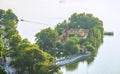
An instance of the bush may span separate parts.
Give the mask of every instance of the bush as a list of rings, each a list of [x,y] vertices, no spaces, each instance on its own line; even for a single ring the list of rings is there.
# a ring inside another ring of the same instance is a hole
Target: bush
[[[3,70],[0,66],[0,74],[7,74],[4,69]]]
[[[86,47],[88,51],[94,51],[96,49],[91,45],[87,45]]]

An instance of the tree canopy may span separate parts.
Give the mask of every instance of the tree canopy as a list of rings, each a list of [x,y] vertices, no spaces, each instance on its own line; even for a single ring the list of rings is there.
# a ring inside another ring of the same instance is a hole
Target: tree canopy
[[[5,47],[3,47],[4,43],[8,43],[10,45],[6,48],[10,48],[9,52],[7,53],[11,54],[8,56],[10,56],[12,60],[10,64],[12,67],[16,68],[17,71],[27,72],[26,71],[30,73],[28,74],[53,74],[54,72],[58,73],[59,69],[59,67],[55,65],[54,61],[54,57],[53,57],[49,54],[40,49],[38,45],[36,44],[32,44],[26,39],[22,39],[22,38],[18,32],[16,28],[17,28],[18,19],[16,15],[13,13],[11,9],[5,10],[7,11],[0,9],[0,36],[2,36],[2,38],[0,38],[0,52],[1,54],[4,48],[5,50]],[[51,45],[48,45],[49,47],[52,46],[52,47],[54,46],[54,42],[57,37],[57,32],[56,32],[49,28],[47,31],[43,32],[43,33],[47,34],[47,36],[51,38],[52,41],[47,42]],[[44,38],[45,34],[43,37],[40,38],[46,39],[46,41],[50,39],[47,39],[47,37]],[[9,42],[5,42],[6,39]],[[42,44],[43,47],[42,50],[44,47]]]
[[[35,35],[36,37],[36,42],[40,47],[41,48],[46,51],[47,50],[48,50],[55,47],[55,44],[58,39],[58,34],[56,30],[52,30],[51,28],[47,28],[47,29],[42,30]]]
[[[79,14],[75,13],[71,15],[68,20],[64,20],[63,22],[57,24],[57,25],[54,30],[50,30],[50,28],[44,29],[36,34],[36,42],[41,48],[49,50],[50,48],[54,48],[54,49],[58,48],[58,51],[61,51],[61,48],[63,52],[64,50],[64,54],[74,54],[79,53],[79,52],[83,46],[85,48],[83,49],[88,49],[88,51],[93,51],[97,50],[100,45],[101,44],[103,40],[102,41],[103,37],[103,31],[104,31],[103,27],[103,23],[100,19],[96,17],[91,14],[81,13]],[[84,36],[83,37],[81,36],[80,35],[81,31]],[[49,52],[53,54],[53,50],[52,52]],[[54,35],[53,33],[54,31]],[[58,54],[60,54],[59,52]]]
[[[69,37],[65,43],[64,45],[65,53],[66,55],[70,54],[69,55],[73,54],[77,54],[80,50],[80,44],[77,42],[79,42],[79,38],[77,37]]]
[[[0,58],[2,55],[4,46],[3,48],[3,40],[4,39],[0,38]]]
[[[9,46],[10,44],[11,49],[14,49],[14,51],[19,42],[23,41],[22,40],[21,36],[19,34],[15,34],[13,35],[12,35],[9,41]]]
[[[16,30],[17,26],[18,20],[17,16],[13,13],[11,9],[8,9],[7,11],[0,9],[0,25],[1,25],[5,27],[4,32],[4,38],[5,38],[9,39],[13,34],[18,33],[17,28]]]
[[[79,29],[84,29],[88,30],[88,35],[86,39],[80,39],[79,41],[80,45],[84,45],[85,43],[89,42],[90,46],[92,46],[96,48],[97,49],[99,47],[103,40],[102,41],[103,37],[103,31],[104,31],[103,27],[103,23],[100,19],[96,17],[91,14],[81,13],[79,14],[76,13],[72,14],[70,18],[67,20],[69,21],[65,20],[61,23],[57,24],[57,27],[56,25],[55,30],[57,30],[57,31],[60,35],[64,34],[64,32],[67,26],[69,29],[69,30],[72,29],[76,30]]]
[[[27,41],[23,40],[21,43],[20,41],[16,48],[16,50],[15,50],[11,53],[11,57],[15,58],[14,59],[11,63],[11,67],[12,66],[19,70],[20,69],[22,71],[27,71],[31,74],[36,74],[34,73],[38,74],[40,73],[43,74],[53,74],[53,72],[58,72],[59,68],[59,67],[56,66],[54,62],[54,58],[49,54],[45,52],[43,52],[40,48],[39,50],[39,46],[35,44],[32,44]],[[49,68],[50,67],[52,68]],[[55,67],[57,68],[54,68]]]

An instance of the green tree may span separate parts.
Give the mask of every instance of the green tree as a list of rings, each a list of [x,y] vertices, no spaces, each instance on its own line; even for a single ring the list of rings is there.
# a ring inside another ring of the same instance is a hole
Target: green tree
[[[55,29],[58,33],[60,35],[64,33],[64,30],[67,24],[68,24],[66,20],[65,19],[62,23],[58,23],[56,27],[55,28]]]
[[[100,20],[96,17],[95,17],[91,14],[80,13],[80,14],[75,13],[72,15],[71,16],[69,19],[70,22],[68,23],[70,28],[80,28],[89,29],[97,26],[101,26],[102,29],[103,27],[102,28],[103,24],[101,20]]]
[[[69,71],[73,71],[78,68],[79,64],[79,62],[73,62],[75,63],[71,63],[65,66],[68,72]]]
[[[5,12],[4,10],[0,9],[0,19],[4,17],[3,16]]]
[[[61,48],[58,46],[62,44],[64,44],[63,46],[65,51],[63,52],[66,54],[75,54],[75,51],[77,51],[73,49],[75,49],[74,47],[78,48],[77,47],[78,43],[80,46],[86,46],[84,47],[88,50],[87,51],[91,52],[91,57],[87,59],[87,60],[89,64],[94,60],[94,56],[95,57],[99,47],[102,43],[103,41],[103,31],[104,33],[103,23],[100,19],[96,17],[91,14],[81,13],[80,14],[74,13],[74,15],[73,13],[69,19],[58,24],[57,25],[55,28],[59,34],[60,37],[66,33],[64,32],[66,28],[67,25],[68,29],[68,30],[73,29],[84,29],[88,30],[88,35],[86,39],[80,38],[77,45],[77,43],[73,43],[76,41],[74,39],[70,40],[69,41],[70,37],[74,37],[74,34],[70,35],[69,36],[67,39],[67,41],[63,43],[61,41],[61,44],[59,43],[58,42],[57,47]]]
[[[87,39],[92,46],[96,49],[98,49],[100,45],[103,41],[103,34],[101,34],[101,31],[99,29],[93,28],[89,30],[89,34]]]
[[[48,29],[45,29],[39,32],[35,35],[36,37],[36,43],[45,51],[47,51],[51,49],[51,48],[55,48],[57,46],[55,44],[58,39],[58,34],[56,30],[52,30],[51,28],[46,28]]]
[[[9,9],[5,11],[5,10],[0,9],[0,36],[2,36],[3,39],[3,42],[4,44],[8,44],[9,45],[10,38],[12,37],[12,35],[14,35],[14,34],[18,34],[18,32],[16,28],[17,28],[18,19],[17,16],[12,11],[11,9]],[[10,46],[9,48],[11,47],[15,47],[16,45],[15,46],[14,45]],[[6,47],[4,47],[3,49],[6,49]],[[5,41],[7,40],[7,42],[4,42]],[[12,43],[14,43],[13,41]],[[11,44],[10,44],[11,45]],[[6,50],[5,51],[6,51]]]
[[[82,39],[82,37],[79,42],[80,45],[83,45],[87,42],[89,42],[91,46],[92,45],[95,49],[99,49],[98,48],[102,42],[103,40],[103,34],[104,30],[103,27],[103,23],[100,19],[96,17],[91,14],[81,13],[79,14],[76,13],[72,14],[70,18],[69,17],[68,21],[63,21],[63,22],[58,24],[55,29],[59,32],[59,35],[61,35],[64,31],[66,27],[65,28],[66,24],[69,28],[70,30],[71,28],[78,29],[87,29],[89,31],[88,34],[87,38],[86,39]]]
[[[6,28],[4,30],[5,34],[5,38],[9,39],[13,34],[18,33],[17,28],[16,30],[17,26],[16,24],[18,23],[18,19],[16,15],[13,13],[11,9],[9,9],[6,11],[0,9],[0,24],[4,26]]]
[[[80,13],[80,14],[75,13],[73,14],[72,14],[70,18],[69,18],[67,22],[66,20],[61,23],[57,24],[57,25],[55,29],[60,33],[60,31],[63,31],[65,29],[66,25],[68,25],[70,29],[71,28],[77,28],[90,29],[95,28],[100,30],[101,31],[101,35],[102,34],[104,30],[103,27],[103,23],[100,19],[96,17],[91,14]],[[60,30],[61,28],[62,30]],[[68,21],[69,21],[69,22],[68,23]]]
[[[96,49],[91,45],[87,45],[86,47],[88,51],[94,51]]]
[[[69,55],[78,53],[80,49],[80,44],[78,44],[79,40],[79,37],[69,37],[65,43],[64,46],[64,50],[66,55]]]
[[[59,67],[56,66],[54,62],[54,58],[49,54],[40,50],[38,45],[29,43],[27,40],[24,40],[20,42],[17,47],[16,50],[13,51],[11,55],[12,59],[13,58],[15,59],[11,62],[11,66],[15,67],[15,68],[20,70],[24,72],[25,71],[27,71],[31,74],[53,74],[53,72],[58,72],[59,68]]]
[[[12,50],[10,54],[12,55],[9,55],[13,58],[16,58],[14,57],[19,56],[19,51],[21,51],[27,47],[30,47],[31,45],[31,44],[27,39],[23,39],[23,40],[20,41],[22,42],[17,43],[17,46],[13,47],[17,50]]]
[[[0,57],[1,57],[3,53],[3,47],[4,49],[3,45],[3,41],[1,37],[0,40]]]
[[[21,36],[19,34],[16,34],[12,35],[9,41],[10,43],[9,44],[11,48],[12,49],[16,49],[17,46],[19,42],[23,41],[22,40]]]

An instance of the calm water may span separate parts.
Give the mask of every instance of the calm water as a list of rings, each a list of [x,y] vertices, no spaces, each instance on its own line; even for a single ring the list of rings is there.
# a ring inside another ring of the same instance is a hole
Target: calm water
[[[102,45],[101,45],[95,58],[92,63],[88,65],[86,61],[82,62],[78,62],[71,65],[72,66],[67,66],[67,67],[65,66],[61,67],[61,71],[62,70],[64,74],[120,74],[120,41],[119,43],[120,39],[120,34],[119,25],[114,25],[116,26],[110,27],[112,28],[114,32],[114,36],[104,36],[104,41]]]

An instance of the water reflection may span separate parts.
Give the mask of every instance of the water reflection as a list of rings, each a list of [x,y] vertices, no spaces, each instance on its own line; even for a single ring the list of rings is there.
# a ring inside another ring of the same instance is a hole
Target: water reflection
[[[92,52],[92,54],[87,58],[83,58],[79,60],[77,60],[77,61],[66,65],[65,67],[67,71],[73,71],[77,69],[79,65],[80,62],[82,62],[82,63],[86,62],[88,66],[93,62],[96,56],[97,52],[96,50],[96,52]]]
[[[115,29],[114,34],[114,36],[104,36],[104,40],[103,44],[101,44],[98,50],[97,52],[96,50],[96,53],[90,56],[90,57],[83,61],[79,60],[78,63],[77,61],[78,67],[75,68],[70,71],[69,69],[68,71],[66,66],[61,67],[61,69],[63,72],[63,74],[120,74],[120,69],[119,71],[120,67],[120,62],[119,64],[120,60],[119,58],[120,56],[120,49],[119,51],[120,46],[119,43],[120,39],[119,36],[120,38],[120,33],[119,29]],[[71,67],[70,65],[69,67]]]
[[[90,56],[86,58],[81,58],[83,59],[77,60],[77,61],[66,65],[65,67],[67,71],[73,71],[77,69],[78,69],[79,65],[79,63],[84,62],[82,63],[86,62],[88,68],[90,64],[91,65],[95,58],[98,52],[98,50],[95,51],[92,51]],[[98,48],[99,48],[102,43],[101,43]],[[102,40],[103,42],[103,39]]]
[[[94,51],[96,52],[92,52],[91,56],[88,58],[84,60],[86,60],[88,65],[90,65],[94,60],[96,56],[98,51]]]
[[[65,66],[67,71],[72,71],[78,68],[78,66],[79,62],[75,62],[71,63]]]

